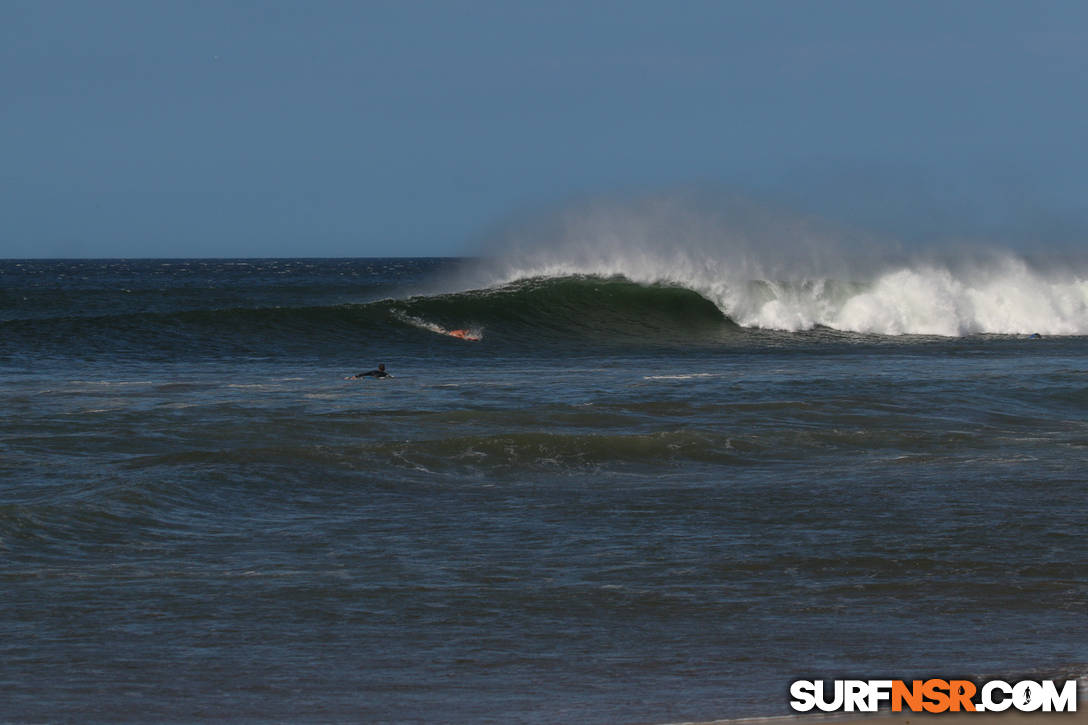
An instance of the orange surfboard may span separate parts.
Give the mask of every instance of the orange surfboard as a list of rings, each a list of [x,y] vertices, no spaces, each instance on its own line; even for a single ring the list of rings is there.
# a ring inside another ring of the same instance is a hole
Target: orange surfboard
[[[466,340],[477,341],[481,338],[473,336],[469,330],[461,329],[457,329],[453,330],[450,330],[447,334],[453,337]]]

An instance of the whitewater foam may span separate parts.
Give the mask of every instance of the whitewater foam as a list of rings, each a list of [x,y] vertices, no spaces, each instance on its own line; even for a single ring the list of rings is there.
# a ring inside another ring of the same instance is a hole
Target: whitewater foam
[[[937,268],[902,269],[883,275],[866,291],[848,299],[828,325],[839,329],[888,334],[920,334],[954,336],[982,333],[1074,335],[1088,334],[1088,280],[1082,278],[1065,281],[1046,277],[1029,269],[1022,260],[1009,259],[996,268],[958,277],[947,269]]]

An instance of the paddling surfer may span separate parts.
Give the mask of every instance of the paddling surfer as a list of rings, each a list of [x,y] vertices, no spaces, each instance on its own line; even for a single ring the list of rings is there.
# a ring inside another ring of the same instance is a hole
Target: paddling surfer
[[[388,373],[386,372],[384,364],[379,364],[377,369],[346,377],[345,379],[356,379],[365,377],[382,378],[393,377]]]

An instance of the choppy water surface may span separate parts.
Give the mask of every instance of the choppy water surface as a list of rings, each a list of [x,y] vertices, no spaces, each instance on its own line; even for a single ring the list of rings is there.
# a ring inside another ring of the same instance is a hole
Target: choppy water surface
[[[534,277],[463,292],[441,282],[469,263],[437,260],[244,260],[232,262],[0,262],[0,587],[0,718],[20,721],[239,721],[646,722],[786,713],[788,682],[810,676],[1076,675],[1088,663],[1086,527],[1088,523],[1088,337],[1004,334],[933,337],[862,334],[815,323],[797,331],[753,328],[699,289],[597,276]],[[380,362],[396,375],[391,380],[343,380]],[[442,333],[467,329],[483,338],[471,343]]]

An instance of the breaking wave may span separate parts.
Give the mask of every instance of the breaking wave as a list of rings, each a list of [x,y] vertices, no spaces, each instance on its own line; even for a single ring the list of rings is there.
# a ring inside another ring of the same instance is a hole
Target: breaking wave
[[[598,273],[527,277],[472,290],[329,306],[217,309],[79,317],[64,316],[0,322],[4,343],[14,351],[77,348],[86,353],[158,350],[164,354],[271,354],[291,350],[318,350],[342,347],[345,340],[414,345],[516,346],[610,344],[691,346],[743,340],[744,328],[781,331],[777,335],[817,328],[880,335],[960,336],[980,333],[1062,335],[1088,335],[1088,283],[1083,278],[1057,279],[1033,270],[1023,261],[1011,260],[1003,267],[970,275],[936,267],[905,268],[884,273],[867,282],[827,279],[790,281],[732,280],[708,271],[691,279],[659,271],[602,269]]]
[[[899,244],[758,207],[748,202],[727,204],[710,210],[672,199],[656,199],[634,204],[606,204],[570,210],[545,223],[505,231],[500,242],[505,253],[494,256],[475,283],[498,288],[523,280],[587,278],[622,279],[641,285],[674,287],[693,291],[710,302],[726,317],[743,327],[796,332],[822,327],[843,331],[884,335],[930,335],[951,337],[980,334],[1088,335],[1088,265],[1082,260],[1031,260],[1023,254],[975,244],[954,249],[903,249]]]

